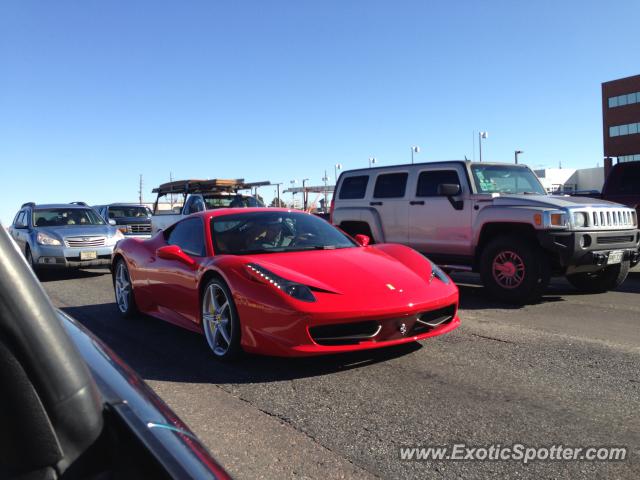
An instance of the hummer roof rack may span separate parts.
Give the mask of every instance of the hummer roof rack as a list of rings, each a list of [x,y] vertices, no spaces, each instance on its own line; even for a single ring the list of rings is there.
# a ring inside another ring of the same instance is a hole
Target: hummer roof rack
[[[192,193],[206,193],[219,191],[232,192],[240,190],[250,189],[256,187],[270,185],[271,181],[253,182],[247,183],[242,179],[215,179],[207,180],[191,179],[189,180],[182,180],[170,182],[162,184],[158,187],[153,189],[152,192],[161,195],[169,193],[181,193],[185,194]]]

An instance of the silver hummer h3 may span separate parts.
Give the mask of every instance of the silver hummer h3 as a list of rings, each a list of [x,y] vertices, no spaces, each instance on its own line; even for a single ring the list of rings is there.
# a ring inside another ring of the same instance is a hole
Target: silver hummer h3
[[[351,235],[366,234],[374,242],[393,242],[406,244],[427,255],[445,269],[479,271],[486,288],[498,298],[515,303],[524,303],[534,300],[543,293],[552,275],[563,275],[581,291],[598,292],[616,288],[624,281],[630,268],[640,261],[638,220],[636,210],[619,204],[588,198],[548,195],[535,174],[526,165],[448,161],[344,171],[337,182],[331,221]]]

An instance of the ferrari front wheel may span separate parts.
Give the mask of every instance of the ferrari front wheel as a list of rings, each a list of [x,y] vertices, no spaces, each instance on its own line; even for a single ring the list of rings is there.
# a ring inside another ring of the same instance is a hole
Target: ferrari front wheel
[[[116,263],[113,275],[113,281],[115,297],[117,306],[122,316],[128,318],[135,316],[138,312],[136,304],[131,279],[126,262],[121,257]]]
[[[240,353],[240,327],[238,314],[230,291],[225,283],[219,279],[213,279],[207,283],[203,291],[202,302],[202,324],[208,345],[217,359],[228,360],[237,357]]]

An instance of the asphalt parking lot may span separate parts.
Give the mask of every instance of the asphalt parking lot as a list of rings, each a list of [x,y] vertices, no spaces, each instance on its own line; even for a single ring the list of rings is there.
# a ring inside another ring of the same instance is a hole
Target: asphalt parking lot
[[[97,270],[45,278],[42,283],[55,304],[81,321],[127,361],[193,429],[225,467],[238,478],[486,478],[493,476],[537,478],[640,478],[640,273],[632,273],[620,290],[598,295],[581,295],[562,280],[555,280],[541,303],[516,309],[487,299],[473,274],[453,277],[460,286],[462,327],[450,334],[413,345],[373,352],[302,360],[247,356],[231,366],[214,361],[202,337],[145,316],[128,322],[119,317],[114,303],[110,276]],[[477,446],[521,444],[536,446],[628,446],[629,458],[622,462],[535,462],[526,466],[518,462],[468,461],[430,462],[400,461],[400,446],[450,445],[456,443]]]

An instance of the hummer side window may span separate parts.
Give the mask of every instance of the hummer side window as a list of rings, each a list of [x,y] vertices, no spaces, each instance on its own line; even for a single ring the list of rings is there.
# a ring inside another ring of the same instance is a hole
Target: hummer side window
[[[404,172],[405,173],[397,173],[383,174],[378,176],[376,182],[374,192],[374,198],[397,198],[404,197],[407,183],[408,173]]]
[[[364,199],[369,178],[366,174],[361,176],[353,176],[345,178],[342,184],[340,191],[339,198],[342,199]]]
[[[455,170],[434,170],[432,171],[425,171],[420,173],[416,191],[416,196],[419,197],[438,196],[438,186],[441,184],[456,184],[461,185],[458,174]]]

